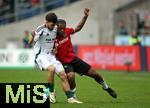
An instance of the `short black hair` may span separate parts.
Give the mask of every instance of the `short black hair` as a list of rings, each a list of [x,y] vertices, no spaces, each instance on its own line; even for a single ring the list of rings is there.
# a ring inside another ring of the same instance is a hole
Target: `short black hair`
[[[55,13],[49,13],[45,16],[45,20],[49,22],[57,23],[57,17]]]
[[[62,24],[66,25],[66,21],[63,19],[58,19],[57,24]]]

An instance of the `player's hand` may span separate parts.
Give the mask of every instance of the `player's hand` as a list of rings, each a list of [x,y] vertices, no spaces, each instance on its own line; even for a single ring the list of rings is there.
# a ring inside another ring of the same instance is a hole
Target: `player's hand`
[[[89,8],[85,8],[84,10],[84,14],[85,16],[89,16],[89,13],[90,9]]]
[[[53,54],[57,54],[57,49],[55,47],[52,51]]]

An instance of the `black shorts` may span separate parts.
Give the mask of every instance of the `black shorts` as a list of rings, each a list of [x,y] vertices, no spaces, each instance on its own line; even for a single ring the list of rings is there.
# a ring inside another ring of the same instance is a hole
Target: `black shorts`
[[[79,58],[77,57],[75,57],[72,61],[68,63],[64,63],[63,65],[66,73],[73,72],[75,72],[81,75],[86,75],[89,70],[91,67],[91,66]]]

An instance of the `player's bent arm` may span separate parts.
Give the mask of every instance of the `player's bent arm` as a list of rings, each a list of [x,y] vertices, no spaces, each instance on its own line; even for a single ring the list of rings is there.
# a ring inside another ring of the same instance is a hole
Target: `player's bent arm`
[[[35,31],[32,31],[31,34],[31,38],[29,40],[29,46],[32,46],[33,40],[34,42]]]
[[[74,31],[74,33],[79,32],[83,27],[89,15],[89,9],[87,8],[85,8],[84,12],[84,16],[77,26]]]
[[[57,47],[58,45],[55,40],[54,46],[52,52],[53,54],[57,54],[57,49],[58,51]]]
[[[55,54],[53,55],[57,54],[57,48],[53,48],[52,50],[52,54]]]

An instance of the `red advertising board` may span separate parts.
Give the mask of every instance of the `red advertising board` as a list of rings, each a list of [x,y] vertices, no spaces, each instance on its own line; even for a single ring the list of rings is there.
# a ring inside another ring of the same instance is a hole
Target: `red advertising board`
[[[147,47],[147,58],[148,70],[150,73],[150,47]]]
[[[140,69],[140,56],[139,47],[133,46],[79,46],[78,49],[78,57],[79,57],[90,64],[96,69],[100,69],[115,70],[127,70],[128,66],[125,64],[129,63],[132,63],[130,67],[130,70],[139,71]]]

